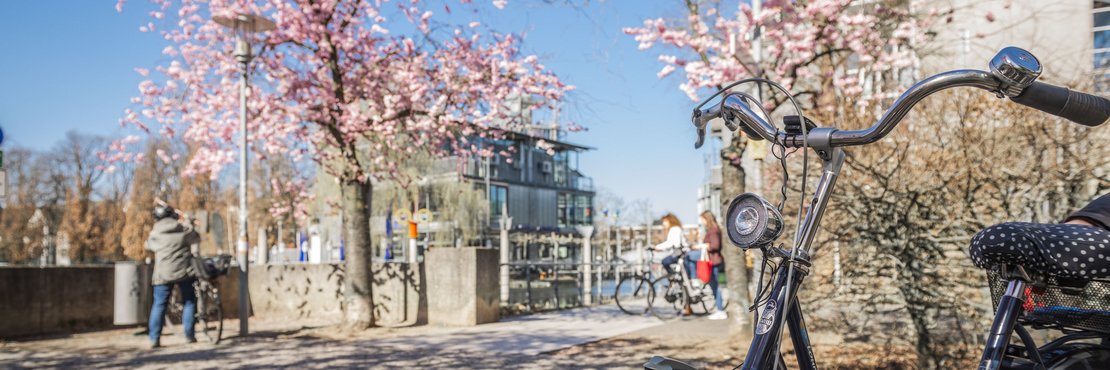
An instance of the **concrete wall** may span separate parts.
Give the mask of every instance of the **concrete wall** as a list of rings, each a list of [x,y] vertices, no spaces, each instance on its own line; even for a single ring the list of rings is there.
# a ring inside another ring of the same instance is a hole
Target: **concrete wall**
[[[61,267],[49,268],[27,267],[10,267],[0,268],[0,338],[6,338],[30,335],[69,332],[104,328],[112,326],[113,310],[114,270],[112,266],[94,267]]]
[[[426,263],[428,267],[428,297],[432,297],[428,303],[428,311],[429,323],[441,325],[458,326],[467,326],[498,321],[500,312],[500,294],[498,276],[499,251],[494,249],[474,248],[433,248],[426,253]]]
[[[278,265],[252,266],[250,273],[250,290],[254,315],[265,318],[307,319],[319,322],[340,322],[342,318],[343,281],[345,269],[343,264],[291,264]],[[375,263],[372,268],[374,272],[374,302],[379,325],[413,325],[426,323],[427,305],[423,299],[425,290],[423,264]]]

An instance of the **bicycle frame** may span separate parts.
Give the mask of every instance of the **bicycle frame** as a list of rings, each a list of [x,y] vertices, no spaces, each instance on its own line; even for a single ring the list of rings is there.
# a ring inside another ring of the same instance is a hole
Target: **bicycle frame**
[[[823,160],[822,174],[803,222],[798,227],[793,247],[788,254],[784,251],[779,251],[780,255],[785,258],[786,269],[780,268],[772,287],[769,301],[764,306],[755,328],[752,341],[741,369],[774,369],[777,365],[784,321],[789,328],[799,367],[804,370],[816,370],[816,361],[812,351],[800,304],[796,301],[797,292],[808,272],[809,262],[807,253],[825,210],[832,190],[844,162],[845,154],[842,148],[820,147],[813,147]],[[776,248],[768,247],[763,250],[766,255]]]

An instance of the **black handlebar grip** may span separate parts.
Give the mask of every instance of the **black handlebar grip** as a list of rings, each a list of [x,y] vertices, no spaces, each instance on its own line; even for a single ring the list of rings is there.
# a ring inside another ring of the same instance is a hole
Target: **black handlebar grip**
[[[1067,88],[1040,82],[1035,82],[1023,90],[1021,94],[1011,99],[1015,102],[1084,125],[1094,127],[1105,123],[1110,117],[1110,100],[1097,96],[1071,90]]]

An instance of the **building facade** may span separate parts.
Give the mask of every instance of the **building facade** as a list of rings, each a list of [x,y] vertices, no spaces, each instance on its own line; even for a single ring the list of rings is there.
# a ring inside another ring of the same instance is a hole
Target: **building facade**
[[[576,226],[591,225],[594,217],[593,202],[595,193],[592,179],[579,171],[580,155],[591,148],[567,142],[562,139],[563,134],[557,129],[536,129],[523,132],[519,131],[509,132],[504,138],[497,140],[484,140],[483,145],[491,146],[495,153],[504,152],[488,158],[475,157],[468,159],[459,177],[487,193],[489,214],[488,229],[494,230],[499,229],[499,221],[506,210],[512,222],[512,230],[521,231],[571,233]]]

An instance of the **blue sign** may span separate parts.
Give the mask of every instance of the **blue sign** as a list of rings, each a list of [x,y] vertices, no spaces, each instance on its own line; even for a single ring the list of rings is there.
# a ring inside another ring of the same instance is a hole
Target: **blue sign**
[[[3,131],[4,130],[0,129],[0,144],[2,144],[4,137]]]

